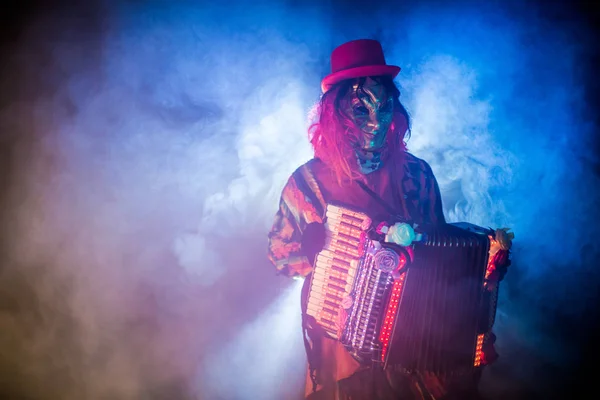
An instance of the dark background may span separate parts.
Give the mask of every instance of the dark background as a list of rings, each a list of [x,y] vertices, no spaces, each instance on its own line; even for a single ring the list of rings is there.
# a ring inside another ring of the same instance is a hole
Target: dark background
[[[103,28],[103,14],[110,5],[93,2],[45,1],[21,0],[17,1],[4,1],[0,10],[0,109],[19,99],[30,99],[41,95],[41,90],[52,92],[56,88],[43,82],[31,82],[32,75],[28,74],[27,65],[11,57],[18,49],[26,33],[40,17],[49,13],[59,13],[65,16],[65,30],[52,33],[58,38],[62,35],[75,35],[92,40]],[[558,307],[539,308],[546,321],[546,328],[576,349],[573,363],[560,368],[550,367],[539,372],[539,381],[533,386],[545,387],[546,398],[579,398],[573,392],[581,390],[592,393],[596,391],[600,333],[599,324],[599,290],[598,273],[593,267],[600,267],[600,260],[587,260],[590,268],[579,293],[573,295],[586,297],[585,309],[576,316],[556,312]],[[598,33],[599,12],[593,1],[568,1],[560,2],[540,1],[538,9],[543,19],[559,28],[581,36],[581,41],[589,44],[580,60],[580,72],[586,76],[585,94],[590,119],[598,126],[598,111],[600,89],[598,47],[592,46],[590,38]],[[3,124],[0,133],[0,275],[7,262],[2,258],[13,221],[12,207],[20,201],[19,193],[8,189],[22,178],[22,171],[16,168],[16,158],[28,153],[22,138],[33,132],[11,130],[11,125]],[[0,399],[37,399],[54,397],[28,397],[26,390],[20,390],[28,385],[26,379],[18,382],[12,380],[11,357],[19,357],[13,351],[9,357],[5,351],[10,344],[3,340],[0,344],[0,354],[2,369],[0,373]],[[21,312],[36,301],[26,299],[31,294],[28,290],[27,278],[20,278],[17,284],[22,286],[19,298],[8,297],[0,286],[0,312],[9,314]],[[365,2],[353,1],[331,2],[333,10],[355,10],[365,6]],[[597,155],[586,164],[596,176],[600,176],[600,159]],[[369,7],[384,7],[393,2],[373,1]],[[598,215],[589,215],[588,224],[598,224]],[[598,156],[598,135],[595,135],[594,150]],[[289,2],[295,7],[303,7],[304,3],[300,1]],[[507,2],[508,6],[519,7],[518,2]],[[398,7],[409,6],[401,2],[396,2]],[[598,187],[590,187],[589,192],[596,192]],[[337,22],[332,17],[332,25]],[[560,281],[560,276],[552,279]],[[36,329],[34,324],[28,329]],[[158,396],[154,398],[173,398]],[[5,279],[0,284],[7,284]]]

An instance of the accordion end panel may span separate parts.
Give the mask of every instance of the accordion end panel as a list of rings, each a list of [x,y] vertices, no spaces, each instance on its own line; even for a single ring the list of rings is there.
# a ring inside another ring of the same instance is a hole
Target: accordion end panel
[[[395,316],[394,325],[387,344],[388,348],[381,357],[385,366],[399,367],[406,370],[431,372],[442,375],[450,375],[468,372],[482,365],[482,348],[493,323],[497,291],[489,291],[486,287],[486,277],[488,273],[490,240],[487,230],[473,231],[449,224],[429,231],[426,240],[413,246],[415,257],[401,285],[400,299]]]

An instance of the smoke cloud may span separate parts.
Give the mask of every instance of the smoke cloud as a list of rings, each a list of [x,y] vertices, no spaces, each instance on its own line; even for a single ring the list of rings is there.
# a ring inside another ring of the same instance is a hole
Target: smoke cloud
[[[357,37],[377,37],[383,42],[388,62],[403,66],[398,81],[413,122],[409,150],[430,163],[440,183],[447,220],[510,228],[516,233],[512,266],[502,287],[496,331],[501,359],[484,375],[483,390],[490,399],[513,398],[546,390],[540,379],[557,376],[564,366],[577,361],[574,345],[581,336],[560,329],[585,315],[594,259],[598,258],[597,227],[588,221],[598,203],[598,177],[592,174],[592,128],[583,98],[584,83],[577,67],[586,43],[545,21],[534,6],[417,5],[400,9],[381,5],[357,14],[334,2],[313,5],[294,2],[231,2],[220,4],[153,2],[104,3],[91,11],[81,6],[36,16],[7,56],[5,84],[0,120],[6,186],[1,214],[3,243],[0,276],[0,336],[5,353],[0,358],[2,398],[55,399],[301,399],[306,364],[299,326],[299,283],[278,277],[266,259],[266,239],[282,188],[292,170],[313,156],[306,135],[308,109],[318,99],[320,79],[327,71],[331,47]]]

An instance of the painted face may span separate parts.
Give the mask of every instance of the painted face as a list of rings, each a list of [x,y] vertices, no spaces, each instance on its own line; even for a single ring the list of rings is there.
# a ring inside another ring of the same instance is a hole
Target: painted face
[[[384,86],[371,78],[367,78],[361,86],[358,82],[354,84],[347,96],[346,102],[344,106],[346,114],[353,120],[360,133],[359,142],[355,144],[360,148],[367,151],[371,151],[379,149],[383,147],[386,139],[387,132],[392,121],[393,113],[393,96],[387,92]]]

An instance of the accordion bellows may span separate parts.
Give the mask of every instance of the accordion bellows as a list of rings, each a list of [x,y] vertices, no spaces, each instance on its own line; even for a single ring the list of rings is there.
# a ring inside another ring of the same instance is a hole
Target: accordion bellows
[[[374,223],[366,214],[329,203],[326,210],[326,244],[317,255],[309,289],[307,311],[331,337],[340,341],[357,360],[364,364],[380,363],[387,367],[441,374],[463,373],[481,365],[481,348],[494,322],[498,287],[486,288],[485,279],[489,256],[490,238],[487,230],[468,223],[450,224],[424,228],[422,241],[412,244],[409,252],[398,251],[394,254],[398,267],[393,274],[380,259],[390,256],[390,249],[368,238],[367,233]]]

